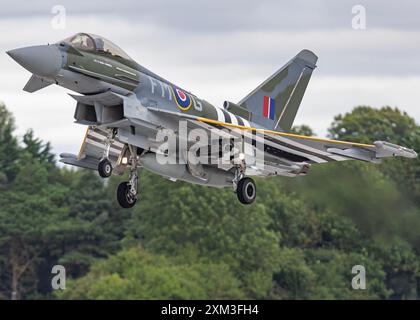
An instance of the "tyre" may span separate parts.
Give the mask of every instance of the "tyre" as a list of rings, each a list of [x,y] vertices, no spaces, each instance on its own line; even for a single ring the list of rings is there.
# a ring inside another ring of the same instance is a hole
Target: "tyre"
[[[111,163],[107,158],[103,159],[98,163],[98,171],[99,175],[103,178],[107,178],[111,176],[113,168]]]
[[[133,195],[130,191],[130,187],[128,183],[129,182],[123,182],[118,185],[117,192],[117,200],[120,206],[124,208],[130,208],[134,206],[137,200],[135,195]]]
[[[249,204],[253,203],[256,197],[256,193],[257,191],[255,183],[252,178],[246,177],[241,179],[238,183],[236,193],[237,191],[237,196],[239,201],[243,204]]]

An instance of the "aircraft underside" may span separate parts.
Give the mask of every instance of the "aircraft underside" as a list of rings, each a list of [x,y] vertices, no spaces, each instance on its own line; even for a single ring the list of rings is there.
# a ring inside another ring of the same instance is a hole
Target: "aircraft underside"
[[[184,150],[177,148],[173,161],[162,163],[162,159],[169,158],[167,151],[159,148],[159,142],[144,133],[149,130],[142,126],[130,126],[126,128],[109,128],[102,126],[89,125],[86,134],[78,155],[65,153],[61,155],[61,162],[98,171],[99,175],[104,178],[110,177],[112,174],[121,175],[129,170],[129,179],[121,184],[117,191],[117,197],[120,204],[124,207],[130,207],[135,204],[138,192],[138,176],[141,168],[162,176],[172,181],[178,180],[201,185],[221,188],[228,187],[233,187],[242,203],[249,204],[255,200],[256,192],[256,185],[249,176],[256,174],[255,170],[246,167],[244,160],[239,164],[233,163],[233,153],[229,151],[229,160],[224,163],[212,163],[212,154],[208,151],[207,164],[189,162],[186,154],[191,148]],[[266,167],[266,175],[272,175],[277,174],[270,172]],[[133,134],[133,127],[137,133]],[[218,156],[221,148],[217,150]]]

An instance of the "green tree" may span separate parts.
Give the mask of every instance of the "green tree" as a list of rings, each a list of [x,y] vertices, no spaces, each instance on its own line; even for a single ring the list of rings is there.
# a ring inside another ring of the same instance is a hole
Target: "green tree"
[[[420,221],[419,203],[417,199],[419,163],[413,160],[391,159],[378,166],[354,161],[312,166],[308,176],[291,179],[284,177],[257,179],[259,197],[251,207],[239,204],[234,193],[228,189],[215,189],[178,182],[174,183],[153,174],[142,172],[140,182],[140,202],[131,210],[121,210],[114,199],[116,186],[123,178],[113,177],[104,182],[94,171],[65,169],[57,167],[49,144],[35,137],[29,130],[20,144],[14,134],[13,118],[3,105],[0,113],[0,299],[11,298],[122,299],[238,299],[245,298],[296,299],[372,299],[385,298],[406,299],[419,297],[420,273],[419,269]],[[396,109],[359,107],[352,112],[336,118],[330,129],[330,136],[341,139],[364,142],[386,140],[418,149],[418,128],[413,119]],[[51,267],[58,263],[65,265],[69,278],[68,289],[60,293],[52,293],[50,287]],[[351,289],[351,268],[358,264],[365,266],[367,273],[367,290]],[[293,132],[306,135],[314,134],[308,126],[298,126]]]
[[[273,278],[275,285],[271,293],[272,298],[279,299],[307,299],[316,288],[316,274],[305,261],[305,250],[298,248],[290,248],[284,247],[280,252],[278,258],[278,263],[275,271],[273,274]]]
[[[68,172],[63,170],[68,179],[66,200],[63,204],[68,208],[68,213],[64,218],[66,222],[61,231],[61,236],[56,239],[57,247],[60,248],[58,262],[66,266],[69,273],[75,277],[83,275],[88,271],[91,264],[96,258],[103,257],[120,249],[120,241],[123,237],[123,228],[126,220],[129,216],[125,210],[125,215],[113,210],[113,205],[114,199],[108,196],[106,187],[97,174],[89,170],[81,170]]]
[[[390,293],[386,286],[385,281],[386,274],[381,264],[369,255],[356,252],[345,252],[337,250],[327,249],[314,249],[305,251],[305,258],[307,263],[316,276],[316,284],[313,289],[307,297],[310,299],[384,299],[388,297]],[[354,290],[351,285],[351,281],[354,276],[351,272],[354,265],[363,265],[367,273],[366,278],[366,290]]]
[[[390,294],[390,298],[395,299],[418,299],[418,288],[420,281],[420,261],[418,251],[407,242],[401,239],[397,239],[391,242],[386,241],[377,242],[375,243],[373,252],[377,261],[381,262],[386,273],[386,278],[385,285],[391,290]]]
[[[344,115],[339,115],[334,118],[334,121],[329,129],[329,134],[333,138],[364,143],[369,143],[379,140],[387,141],[411,148],[420,151],[420,127],[413,118],[396,108],[386,107],[376,109],[366,106],[359,106]],[[379,169],[392,178],[397,184],[399,188],[409,195],[413,201],[420,205],[420,158],[414,159],[408,159],[399,158],[395,159],[386,159]]]
[[[46,180],[47,172],[38,161],[32,159],[26,166],[21,168],[16,177],[15,181],[9,190],[0,193],[0,250],[4,260],[2,274],[2,288],[5,295],[17,299],[32,291],[36,291],[36,280],[37,266],[41,257],[44,247],[48,245],[62,222],[62,217],[66,212],[66,208],[61,207],[63,193],[59,185],[47,185]],[[28,177],[32,178],[28,184]],[[30,283],[24,286],[23,282]]]
[[[17,165],[19,157],[19,149],[18,142],[16,138],[13,134],[15,128],[15,124],[14,119],[10,112],[6,108],[4,104],[0,102],[0,183],[6,184],[8,180],[9,181],[13,179],[17,171],[18,165]]]
[[[91,171],[70,171],[56,167],[50,145],[35,137],[33,132],[29,129],[20,146],[14,134],[13,118],[2,106],[0,120],[3,125],[0,129],[0,158],[6,170],[0,173],[0,295],[4,297],[23,298],[47,297],[51,293],[50,279],[52,266],[58,263],[64,264],[68,272],[74,276],[80,276],[86,273],[94,260],[114,252],[120,248],[120,241],[123,236],[124,215],[117,216],[113,210],[113,200],[109,198],[103,181]],[[8,152],[15,152],[15,156],[10,158]]]
[[[314,136],[315,134],[311,127],[310,127],[307,125],[295,125],[297,126],[293,126],[290,132],[291,133],[306,136]]]
[[[239,299],[245,297],[240,288],[240,282],[233,274],[226,264],[207,261],[182,261],[162,255],[151,254],[139,247],[135,247],[120,252],[104,261],[96,262],[89,273],[85,276],[75,281],[69,281],[68,289],[59,295],[60,298],[73,299]]]
[[[128,235],[142,244],[149,251],[172,255],[179,255],[186,251],[194,251],[197,256],[227,263],[242,281],[246,292],[251,297],[264,297],[272,286],[272,272],[278,248],[279,234],[267,228],[271,221],[265,210],[264,204],[258,200],[253,206],[244,206],[239,204],[234,193],[226,189],[219,189],[202,187],[180,182],[173,183],[155,175],[144,173],[140,185],[146,186],[142,194],[142,200],[134,210]]]
[[[37,159],[42,162],[53,163],[55,157],[52,151],[51,146],[49,142],[45,143],[39,138],[34,137],[34,133],[32,129],[29,129],[23,137],[23,145],[24,143],[23,150],[25,152],[29,152],[33,158]]]
[[[353,161],[338,163],[333,163],[326,165],[313,166],[310,173],[303,179],[288,180],[289,188],[293,188],[305,199],[320,211],[330,211],[349,218],[357,225],[358,229],[370,237],[377,239],[382,238],[391,240],[396,237],[400,237],[416,245],[420,240],[417,230],[420,226],[420,216],[418,209],[396,185],[390,178],[381,173],[379,166],[367,163],[361,163]]]

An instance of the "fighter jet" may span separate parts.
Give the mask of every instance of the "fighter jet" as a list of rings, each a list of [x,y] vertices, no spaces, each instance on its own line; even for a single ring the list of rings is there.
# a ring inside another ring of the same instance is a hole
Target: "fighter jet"
[[[240,202],[244,204],[253,204],[258,190],[251,176],[297,176],[306,175],[311,165],[335,161],[356,160],[379,163],[382,158],[398,156],[410,158],[417,157],[416,151],[387,142],[379,141],[366,144],[303,136],[289,133],[312,73],[316,66],[317,56],[309,50],[303,50],[240,101],[235,103],[226,100],[222,106],[215,106],[145,68],[134,60],[116,45],[100,36],[87,33],[80,33],[53,44],[26,47],[7,51],[8,55],[33,74],[23,89],[31,93],[53,84],[61,86],[74,92],[69,95],[76,100],[75,122],[88,127],[78,155],[65,153],[60,155],[60,161],[67,164],[95,170],[104,178],[128,172],[128,181],[122,182],[117,189],[117,200],[123,208],[133,207],[139,197],[138,177],[141,167],[174,181],[179,180],[211,187],[232,187]]]

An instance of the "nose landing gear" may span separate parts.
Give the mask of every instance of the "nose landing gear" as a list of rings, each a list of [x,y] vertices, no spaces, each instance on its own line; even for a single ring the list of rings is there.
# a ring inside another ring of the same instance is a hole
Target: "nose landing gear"
[[[111,163],[109,159],[109,154],[111,146],[114,141],[114,140],[116,133],[116,129],[110,129],[107,137],[105,141],[105,147],[102,159],[100,161],[98,164],[98,171],[99,175],[103,178],[107,178],[111,176],[112,174],[113,168]]]

